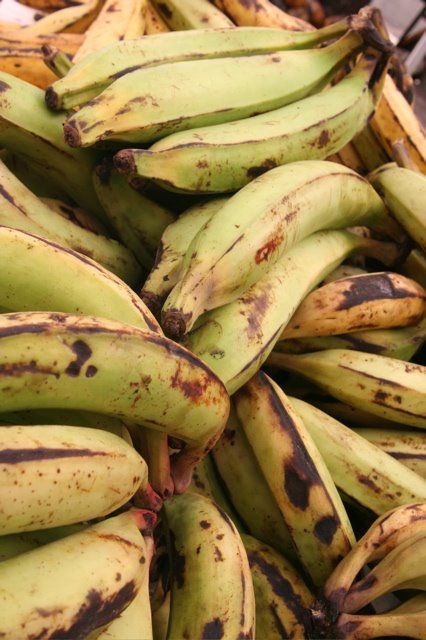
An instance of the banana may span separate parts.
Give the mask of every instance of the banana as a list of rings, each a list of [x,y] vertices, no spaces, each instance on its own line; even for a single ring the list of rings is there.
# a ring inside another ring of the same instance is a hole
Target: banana
[[[140,296],[147,306],[157,317],[160,313],[163,302],[172,289],[179,280],[183,272],[185,255],[191,242],[200,230],[217,212],[226,202],[227,198],[219,198],[194,205],[178,217],[176,221],[172,222],[165,228],[161,237],[157,242],[157,254],[154,265],[141,291]]]
[[[96,636],[97,640],[152,640],[153,636],[152,621],[149,591],[149,569],[154,550],[154,542],[152,537],[144,536],[144,540],[146,545],[146,558],[147,566],[141,567],[142,576],[142,584],[133,600],[127,608],[123,611],[105,628]]]
[[[243,535],[242,538],[247,554],[253,581],[256,605],[256,637],[271,640],[279,640],[290,637],[299,640],[312,636],[312,629],[309,608],[313,600],[313,596],[299,575],[289,562],[272,548],[247,535]]]
[[[122,40],[126,34],[132,20],[137,20],[136,13],[142,14],[142,10],[143,0],[106,0],[103,5],[98,15],[86,31],[84,41],[82,45],[74,56],[73,62],[77,62],[93,52],[103,48],[114,42]]]
[[[146,486],[148,475],[146,463],[123,439],[101,430],[71,426],[44,425],[40,426],[12,426],[0,428],[0,463],[4,474],[0,494],[1,511],[0,534],[7,534],[66,525],[107,515],[127,502],[139,488]],[[34,490],[30,491],[28,486],[33,486]],[[66,492],[67,500],[62,499]]]
[[[366,329],[380,329],[397,328],[414,325],[422,320],[426,312],[426,291],[416,282],[398,274],[389,272],[379,272],[351,276],[323,286],[310,293],[303,301],[281,334],[280,339],[338,335]]]
[[[406,275],[412,278],[418,282],[424,287],[426,287],[426,254],[418,249],[413,249],[408,256],[401,268],[401,271]]]
[[[426,610],[426,593],[421,593],[417,595],[404,602],[396,608],[389,612],[393,615],[395,614],[410,613],[414,613]]]
[[[58,33],[76,23],[80,20],[88,17],[96,8],[99,0],[88,0],[83,3],[60,9],[42,17],[30,25],[24,27],[12,33],[18,37],[23,31],[26,36],[36,36],[46,34]]]
[[[337,637],[347,640],[367,640],[371,638],[396,637],[407,637],[419,640],[425,640],[426,636],[425,632],[426,624],[426,610],[422,610],[414,613],[406,613],[398,615],[391,612],[380,615],[358,615],[342,614],[339,618],[335,629]]]
[[[261,174],[278,165],[309,159],[323,159],[342,148],[364,124],[373,111],[376,93],[380,91],[380,78],[376,81],[378,67],[374,59],[361,57],[354,70],[336,85],[322,92],[269,112],[234,122],[180,132],[162,139],[147,150],[137,149],[126,149],[116,153],[115,160],[117,168],[125,173],[153,179],[165,188],[174,191],[213,193],[232,191],[239,189]],[[317,55],[316,49],[311,55]]]
[[[70,114],[64,126],[65,141],[72,147],[86,147],[102,141],[117,141],[136,144],[149,143],[174,133],[191,129],[230,122],[282,107],[317,92],[326,84],[337,69],[360,51],[363,45],[363,36],[361,31],[350,31],[338,41],[320,49],[276,52],[268,54],[234,57],[231,64],[227,58],[173,62],[156,67],[139,69],[121,77],[77,112]]]
[[[134,190],[123,177],[103,163],[96,170],[93,177],[95,190],[100,201],[112,226],[123,243],[132,250],[137,259],[145,268],[150,269],[153,263],[156,251],[162,235],[167,226],[173,222],[175,218],[170,211]]]
[[[316,31],[304,32],[296,32],[265,28],[203,29],[165,34],[161,33],[149,38],[144,38],[132,41],[122,41],[111,45],[91,54],[73,66],[66,77],[53,83],[46,93],[46,101],[52,109],[70,108],[91,100],[119,78],[127,73],[140,69],[178,61],[217,58],[270,53],[292,49],[303,49],[313,47],[323,42],[343,35],[353,23],[351,18],[344,20]],[[148,27],[152,8],[148,3],[146,19]]]
[[[337,336],[331,336],[281,340],[276,343],[274,350],[279,352],[300,353],[333,349],[347,349],[382,355],[402,360],[409,361],[422,346],[426,339],[426,317],[417,325],[403,329],[365,330]]]
[[[230,518],[240,533],[246,529],[241,522],[240,519],[232,505],[227,494],[226,489],[220,478],[213,460],[210,453],[195,467],[192,480],[189,491],[199,493],[214,502],[224,510]]]
[[[392,550],[396,549],[406,541],[412,541],[426,531],[426,504],[410,504],[399,507],[379,517],[361,538],[357,544],[341,562],[328,579],[323,592],[335,614],[341,611],[345,599],[357,575],[366,563],[380,560],[388,555]]]
[[[338,492],[319,452],[304,425],[292,408],[283,391],[263,373],[259,372],[243,387],[234,396],[236,412],[262,472],[289,529],[300,562],[316,586],[322,586],[333,569],[349,551],[354,543],[354,537],[350,523]]]
[[[61,527],[47,529],[39,531],[24,532],[17,534],[4,535],[0,536],[0,562],[19,555],[43,545],[72,534],[78,532],[87,527],[87,524],[80,523]]]
[[[214,503],[201,495],[189,492],[184,495],[173,497],[164,504],[164,512],[168,533],[172,575],[170,615],[167,638],[254,638],[255,606],[252,579],[245,549],[236,528],[226,514]]]
[[[214,0],[214,4],[227,14],[237,25],[264,26],[274,26],[285,29],[300,31],[310,30],[314,28],[307,22],[289,14],[283,11],[276,6],[269,0],[258,0],[254,3],[243,0]]]
[[[0,426],[21,425],[63,425],[87,427],[94,429],[101,429],[122,438],[130,445],[132,445],[132,439],[126,425],[120,419],[104,415],[86,411],[77,411],[67,410],[50,409],[46,410],[39,410],[19,411],[0,414]]]
[[[72,202],[64,189],[48,175],[44,172],[41,166],[37,166],[21,156],[19,156],[9,150],[4,149],[1,153],[1,159],[8,168],[14,175],[18,179],[35,195],[40,198],[54,198],[63,200],[65,202]]]
[[[81,37],[75,34],[65,34],[28,37],[20,37],[17,32],[16,37],[10,37],[1,32],[0,37],[0,64],[1,70],[39,87],[44,90],[57,79],[52,67],[47,68],[42,50],[46,47],[50,50],[59,46],[63,49],[62,58],[68,61],[68,55],[74,54],[81,42]]]
[[[341,349],[330,349],[330,350],[298,355],[279,353],[272,353],[267,361],[270,365],[301,374],[337,399],[381,417],[403,424],[426,428],[426,367],[379,355]]]
[[[353,142],[348,142],[345,146],[340,149],[336,155],[336,161],[352,169],[361,175],[365,175],[366,171],[361,158],[352,143]],[[327,159],[333,161],[332,157]]]
[[[65,76],[69,72],[73,65],[73,63],[68,55],[63,51],[49,44],[45,44],[42,46],[43,60],[46,66],[53,72],[55,76],[60,78]]]
[[[41,200],[51,209],[66,219],[70,220],[82,227],[97,234],[108,235],[109,231],[105,225],[91,214],[83,210],[82,208],[75,205],[71,205],[58,198],[42,197]]]
[[[278,260],[263,277],[236,300],[203,315],[185,339],[186,346],[206,362],[217,373],[231,394],[248,380],[260,367],[272,350],[282,331],[307,293],[323,279],[324,275],[350,254],[356,251],[373,254],[377,257],[380,253],[385,260],[392,257],[392,245],[386,243],[382,246],[378,242],[360,238],[345,231],[322,231],[305,238]]]
[[[153,5],[151,0],[147,0],[146,12],[145,17],[145,34],[148,35],[154,34],[165,33],[170,32],[170,30]]]
[[[392,550],[373,568],[369,574],[352,585],[344,600],[342,609],[343,613],[353,613],[358,611],[373,600],[386,593],[397,590],[404,584],[425,576],[426,549],[426,533],[400,543],[396,548]]]
[[[353,138],[352,143],[361,159],[361,160],[367,171],[372,171],[389,162],[389,157],[372,129],[370,124],[368,124]]]
[[[163,602],[159,608],[152,612],[153,636],[154,640],[167,640],[167,631],[170,612],[170,590],[166,595]]]
[[[0,145],[23,157],[62,189],[83,208],[92,212],[102,219],[103,214],[92,184],[91,172],[98,156],[91,151],[73,150],[63,141],[63,124],[65,119],[62,114],[52,114],[44,105],[44,91],[6,73],[0,72],[0,89],[2,97],[0,105]]]
[[[262,277],[267,270],[287,251],[310,234],[325,228],[342,228],[354,223],[367,223],[380,230],[388,219],[383,204],[370,185],[351,170],[333,163],[317,161],[303,161],[276,168],[257,178],[232,197],[197,235],[189,247],[185,262],[185,272],[168,297],[163,308],[163,326],[168,334],[177,338],[188,332],[201,314],[234,300]]]
[[[141,277],[141,270],[133,254],[125,247],[116,241],[83,228],[79,223],[71,219],[67,219],[52,210],[20,182],[0,160],[0,197],[1,205],[0,224],[45,237],[69,249],[75,250],[101,264],[130,284],[135,285]]]
[[[147,0],[139,0],[134,3],[133,12],[130,20],[124,34],[123,40],[135,39],[140,38],[145,34],[146,28],[146,18]]]
[[[392,162],[376,170],[369,178],[374,187],[382,196],[391,212],[424,252],[426,249],[426,222],[424,211],[426,204],[426,177],[415,171],[398,166]]]
[[[211,455],[223,486],[226,488],[226,493],[248,532],[263,542],[272,546],[286,556],[293,558],[295,554],[291,536],[287,526],[274,497],[265,479],[235,411],[231,404],[231,412],[224,433],[213,450]]]
[[[367,273],[367,271],[358,267],[354,266],[350,264],[342,264],[332,271],[328,276],[324,278],[323,283],[326,284],[333,282],[342,278],[347,278],[355,275],[359,275]]]
[[[426,169],[426,139],[421,125],[409,103],[398,89],[393,79],[387,74],[384,85],[383,95],[371,120],[371,127],[388,155],[392,158],[393,145],[396,140],[403,140],[412,159],[423,173]]]
[[[12,311],[57,311],[109,318],[160,334],[161,330],[154,317],[128,286],[118,278],[93,261],[79,253],[64,248],[44,238],[0,225],[0,304]]]
[[[55,313],[21,313],[0,315],[0,391],[2,412],[26,409],[51,408],[87,410],[114,416],[172,435],[185,441],[189,445],[176,458],[177,473],[190,472],[188,460],[198,462],[214,444],[225,425],[229,409],[229,399],[223,386],[213,373],[194,356],[178,345],[155,333],[104,319]]]
[[[130,511],[106,520],[84,530],[0,563],[0,580],[2,587],[0,603],[0,632],[7,638],[56,637],[77,638],[85,637],[96,628],[107,623],[129,605],[134,598],[143,580],[142,563],[146,564],[146,544],[138,528],[141,517],[138,511]]]
[[[391,429],[387,429],[362,428],[360,429],[354,429],[356,433],[375,445],[419,475],[426,479],[426,436],[420,432]]]
[[[225,15],[207,0],[153,0],[154,5],[167,25],[174,31],[195,29],[202,28],[227,28],[234,27],[233,22]]]
[[[290,397],[291,405],[303,422],[324,460],[337,487],[357,503],[380,515],[398,506],[417,501],[426,501],[426,480],[410,470],[382,450],[356,432],[304,401]]]

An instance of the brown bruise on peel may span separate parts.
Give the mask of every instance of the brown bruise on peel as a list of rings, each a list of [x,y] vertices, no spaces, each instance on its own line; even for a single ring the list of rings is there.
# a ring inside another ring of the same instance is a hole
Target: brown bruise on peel
[[[270,294],[270,287],[265,286],[257,295],[247,295],[241,298],[243,305],[244,311],[239,312],[246,316],[247,325],[245,329],[249,340],[261,341],[263,336],[262,327],[262,323],[264,318],[267,314],[272,302]]]
[[[414,298],[419,296],[414,293],[405,289],[396,287],[393,281],[391,274],[371,274],[354,278],[350,282],[350,287],[341,293],[343,299],[335,310],[346,310],[370,301],[378,301],[386,299],[395,299]]]
[[[279,248],[282,243],[284,239],[283,233],[279,232],[266,243],[256,251],[255,258],[256,264],[260,264],[265,261],[268,261],[271,255]]]
[[[129,581],[116,592],[106,597],[99,591],[95,589],[91,589],[87,594],[84,602],[80,607],[70,624],[67,628],[51,629],[46,629],[46,633],[42,635],[30,636],[29,640],[46,640],[53,637],[56,640],[67,640],[70,638],[84,638],[93,630],[106,624],[118,616],[125,607],[127,607],[134,598],[137,592],[137,588],[134,581]]]
[[[334,534],[338,531],[340,522],[332,500],[317,470],[300,437],[296,426],[291,417],[283,406],[263,372],[258,372],[251,382],[247,384],[236,393],[236,397],[245,395],[250,398],[256,399],[256,389],[252,391],[253,385],[266,389],[270,411],[274,413],[280,428],[284,430],[292,442],[292,455],[284,463],[284,490],[293,507],[306,512],[310,505],[310,491],[316,486],[322,490],[332,511],[332,515],[324,516],[314,525],[313,530],[314,535],[321,544],[330,547],[334,538]]]

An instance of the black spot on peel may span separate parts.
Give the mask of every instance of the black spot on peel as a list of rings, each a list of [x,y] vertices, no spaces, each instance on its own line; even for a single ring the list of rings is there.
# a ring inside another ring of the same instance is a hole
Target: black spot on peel
[[[214,619],[206,624],[203,629],[202,636],[201,636],[203,640],[219,640],[224,637],[224,626],[222,621],[218,618],[214,618]]]
[[[287,608],[291,610],[295,618],[306,632],[306,637],[310,637],[311,625],[309,611],[305,606],[299,594],[295,592],[290,581],[285,578],[276,565],[267,561],[262,555],[255,552],[249,552],[248,557],[250,568],[257,567],[261,573],[265,576],[272,589],[273,593],[284,603]]]
[[[96,374],[98,370],[95,366],[91,365],[90,364],[87,368],[85,375],[88,378],[94,377]]]
[[[382,273],[384,274],[370,274],[358,276],[352,280],[350,288],[342,292],[344,298],[336,310],[342,310],[349,309],[369,301],[388,299],[401,299],[414,297],[414,293],[395,287],[390,274]]]
[[[202,529],[209,529],[211,527],[211,523],[205,520],[201,520],[199,524]]]
[[[325,516],[315,524],[313,531],[318,540],[324,544],[329,545],[331,544],[335,533],[337,531],[338,525],[335,517],[331,516]]]
[[[74,618],[72,624],[67,628],[51,629],[51,636],[58,640],[67,640],[71,638],[77,639],[86,637],[93,630],[106,624],[118,616],[124,609],[134,598],[136,594],[136,586],[134,582],[130,581],[123,586],[119,591],[105,599],[100,592],[94,589],[90,590],[87,595],[85,601],[80,607]]]
[[[0,93],[6,92],[7,90],[11,88],[11,86],[7,83],[4,81],[0,81]]]
[[[71,349],[76,356],[76,360],[70,363],[64,373],[72,377],[76,377],[79,376],[82,367],[92,355],[92,351],[88,345],[82,340],[77,340],[71,345]],[[96,373],[97,369],[93,374]],[[91,377],[90,375],[86,377]]]
[[[264,173],[276,167],[276,162],[270,159],[267,159],[259,165],[251,167],[247,169],[247,177],[252,180],[258,177]]]
[[[306,510],[309,505],[309,494],[312,483],[305,477],[300,474],[297,468],[296,468],[291,464],[287,463],[285,466],[285,477],[284,484],[287,495],[293,505],[302,510]]]

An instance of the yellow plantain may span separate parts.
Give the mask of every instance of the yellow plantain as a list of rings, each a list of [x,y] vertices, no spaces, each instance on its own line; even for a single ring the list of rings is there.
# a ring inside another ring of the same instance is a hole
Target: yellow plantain
[[[368,329],[382,329],[402,327],[414,325],[422,319],[426,311],[426,292],[418,283],[396,273],[383,272],[351,276],[325,285],[310,293],[300,305],[281,335],[280,339],[335,335]]]
[[[143,0],[106,0],[100,12],[85,33],[84,42],[75,55],[72,61],[77,62],[87,55],[114,42],[124,39],[126,33],[130,26],[132,21],[137,21],[137,11],[142,16],[142,6]],[[139,35],[143,35],[143,31]]]
[[[291,15],[283,11],[276,6],[269,0],[256,0],[255,2],[244,0],[214,0],[214,4],[228,15],[237,26],[271,26],[291,30],[301,31],[313,29],[313,27],[307,22]]]

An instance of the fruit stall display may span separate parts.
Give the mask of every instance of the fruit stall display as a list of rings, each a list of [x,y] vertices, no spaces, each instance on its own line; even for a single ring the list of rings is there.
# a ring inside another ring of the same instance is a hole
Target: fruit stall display
[[[0,637],[6,640],[236,640],[412,638],[426,640],[426,253],[426,138],[410,104],[412,83],[397,58],[379,10],[369,6],[318,27],[266,0],[24,0],[41,14],[29,25],[0,21]]]

